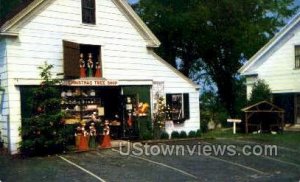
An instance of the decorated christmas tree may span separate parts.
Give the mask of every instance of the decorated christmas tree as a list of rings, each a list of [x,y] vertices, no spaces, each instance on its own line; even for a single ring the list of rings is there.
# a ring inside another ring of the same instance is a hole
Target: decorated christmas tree
[[[161,135],[165,130],[165,121],[170,119],[170,109],[168,105],[166,105],[164,97],[157,97],[156,100],[156,106],[154,114],[154,137],[157,139],[161,137]]]
[[[33,89],[32,110],[31,117],[24,119],[23,118],[21,130],[22,141],[20,147],[21,152],[25,155],[33,156],[34,155],[44,155],[58,153],[62,152],[64,149],[64,125],[62,121],[63,115],[61,111],[60,104],[60,91],[58,86],[60,81],[57,79],[52,79],[51,70],[53,66],[46,63],[42,66],[38,67],[41,71],[40,75],[43,81],[37,88]]]

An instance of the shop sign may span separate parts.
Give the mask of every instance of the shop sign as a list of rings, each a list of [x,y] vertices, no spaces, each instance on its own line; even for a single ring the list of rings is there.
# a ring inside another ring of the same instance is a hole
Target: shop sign
[[[69,86],[118,86],[118,81],[116,80],[95,80],[97,79],[93,80],[92,79],[86,80],[81,79],[78,79],[74,80],[64,80],[62,84],[62,85]]]

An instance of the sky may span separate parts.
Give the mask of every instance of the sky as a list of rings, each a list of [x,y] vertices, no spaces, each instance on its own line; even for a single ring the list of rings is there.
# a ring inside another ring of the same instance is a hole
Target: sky
[[[138,2],[138,0],[128,0],[129,3],[134,3]],[[299,1],[300,1],[300,0],[299,0]]]

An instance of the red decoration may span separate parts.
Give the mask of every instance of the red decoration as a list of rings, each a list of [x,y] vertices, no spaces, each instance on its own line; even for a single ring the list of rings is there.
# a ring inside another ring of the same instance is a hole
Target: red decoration
[[[111,139],[109,134],[110,132],[109,123],[106,119],[105,124],[103,131],[103,140],[100,146],[102,148],[110,148],[112,147],[111,143]]]
[[[96,62],[96,68],[95,77],[99,78],[103,77],[102,76],[101,66],[99,62]]]
[[[84,133],[80,135],[80,139],[78,149],[81,151],[85,151],[89,150],[88,142],[89,144],[88,140],[89,136],[88,138],[88,134],[85,130],[83,125],[82,129],[82,133]]]
[[[132,127],[133,123],[132,119],[132,115],[130,113],[128,117],[127,123],[129,127]]]
[[[80,67],[80,77],[82,78],[86,77],[86,74],[85,63],[83,59],[83,55],[81,52],[80,57],[80,61],[79,59]]]

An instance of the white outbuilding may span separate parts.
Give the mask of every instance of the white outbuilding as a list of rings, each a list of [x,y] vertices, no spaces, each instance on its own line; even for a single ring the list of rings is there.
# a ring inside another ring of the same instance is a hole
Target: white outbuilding
[[[70,112],[66,122],[70,124],[87,120],[95,114],[102,119],[114,121],[118,118],[120,123],[115,123],[115,137],[124,138],[128,137],[127,125],[137,125],[135,129],[140,130],[145,123],[151,123],[157,105],[156,100],[157,95],[164,97],[171,110],[171,119],[174,123],[172,130],[189,132],[198,130],[200,126],[199,87],[153,52],[155,48],[160,47],[160,42],[125,0],[31,0],[22,5],[15,14],[0,23],[0,75],[1,87],[5,90],[1,93],[0,116],[1,137],[4,141],[5,147],[13,154],[18,153],[18,144],[21,140],[19,129],[22,125],[22,118],[26,118],[26,94],[33,88],[39,85],[41,81],[37,67],[46,63],[54,65],[53,75],[63,75],[64,79],[61,95],[64,100],[62,108]],[[291,69],[294,73],[298,70]]]

